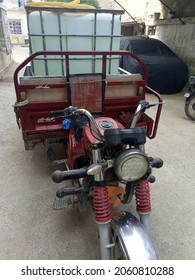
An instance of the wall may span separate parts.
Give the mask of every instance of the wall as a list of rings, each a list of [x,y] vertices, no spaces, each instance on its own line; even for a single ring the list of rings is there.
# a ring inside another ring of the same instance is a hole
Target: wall
[[[0,6],[0,74],[7,68],[12,61],[13,60],[12,55],[11,45],[9,35],[8,21],[7,16],[7,12],[5,8],[1,3]]]
[[[176,18],[172,19],[167,19],[168,15],[169,9],[161,4],[160,1],[155,0],[151,0],[147,2],[146,10],[147,8],[147,17],[153,20],[152,16],[155,11],[161,13],[160,20],[152,22],[156,25],[156,31],[154,37],[161,40],[171,48],[188,66],[190,75],[195,73],[195,47],[194,49],[195,41],[195,5],[194,0],[168,0],[163,0],[176,14],[180,19]]]
[[[185,24],[181,24],[183,23],[177,19],[167,19],[169,11],[169,9],[165,6],[158,0],[116,0],[126,8],[130,14],[136,18],[136,20],[140,22],[144,20],[146,25],[156,26],[156,30],[154,35],[152,36],[161,40],[171,48],[182,60],[188,64],[189,74],[195,74],[195,47],[194,49],[195,41],[195,0],[162,0],[171,10],[175,11],[177,16],[181,17]],[[121,9],[114,1],[104,0],[99,0],[102,8],[108,8]],[[125,12],[125,17],[122,17],[122,22],[133,21]],[[154,13],[159,11],[160,15],[160,20],[154,22]]]
[[[133,21],[131,17],[131,16],[137,20],[143,21],[145,19],[146,5],[146,0],[117,0],[117,2],[121,4],[127,11],[122,18],[122,22],[131,21]],[[117,9],[121,10],[122,8],[113,0],[99,0],[99,3],[102,9],[104,8],[107,9]]]
[[[28,36],[27,27],[26,13],[24,8],[24,4],[29,1],[23,0],[21,0],[21,5],[19,8],[18,4],[18,0],[6,0],[5,3],[7,8],[7,12],[9,20],[19,20],[21,23],[22,34],[12,34],[10,35],[12,44],[25,44],[25,40],[27,37]]]
[[[7,68],[12,62],[13,60],[11,52],[10,54],[6,54],[5,52],[0,51],[0,78],[1,76],[1,75]]]
[[[13,10],[8,10],[8,16],[9,20],[15,19],[20,20],[21,24],[22,34],[12,34],[10,35],[11,39],[11,43],[14,44],[23,44],[25,43],[25,39],[28,35],[27,26],[26,14],[24,9],[22,8],[23,9]]]
[[[158,21],[156,31],[155,37],[161,40],[166,44],[184,61],[188,64],[189,72],[190,75],[195,73],[195,47],[194,49],[195,41],[195,17],[190,17],[186,18],[182,18],[182,19],[185,23],[186,24],[182,24],[178,19],[166,20]]]
[[[161,18],[166,18],[169,10],[167,7],[165,7],[168,6],[171,10],[175,11],[178,16],[181,17],[191,17],[195,16],[195,5],[194,0],[163,0],[163,1],[166,5],[166,6],[164,5],[158,0],[148,0],[146,5],[147,7],[147,12],[151,12],[153,13],[156,9],[156,11],[161,12]]]
[[[125,11],[124,15],[121,16],[121,20],[122,24],[121,32],[123,36],[132,36],[139,33],[138,28],[137,22],[144,22],[145,20],[146,6],[146,0],[118,0],[116,2],[113,0],[99,0],[99,3],[102,9],[109,9],[122,10],[124,6]]]

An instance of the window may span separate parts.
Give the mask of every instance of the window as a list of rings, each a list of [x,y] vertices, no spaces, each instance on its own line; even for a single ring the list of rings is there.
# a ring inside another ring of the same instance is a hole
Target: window
[[[19,20],[10,20],[9,22],[10,32],[12,35],[15,34],[22,34],[21,21]]]

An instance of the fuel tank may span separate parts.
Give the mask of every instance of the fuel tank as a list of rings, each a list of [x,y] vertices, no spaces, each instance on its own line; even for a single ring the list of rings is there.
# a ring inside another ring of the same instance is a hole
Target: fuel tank
[[[99,129],[102,135],[104,135],[104,131],[108,129],[110,129],[119,128],[124,129],[124,126],[120,123],[111,118],[107,117],[100,117],[95,119]],[[99,137],[92,129],[91,132],[89,126],[85,126],[84,129],[83,136],[84,134],[84,141],[85,145],[87,145],[91,144],[95,142],[99,139]]]
[[[71,169],[75,168],[75,163],[78,158],[82,158],[86,156],[86,150],[89,157],[90,156],[91,150],[91,144],[101,140],[94,130],[92,126],[90,129],[88,122],[84,122],[81,124],[77,125],[77,129],[72,127],[70,128],[69,135],[69,139],[67,147],[67,153],[69,161],[69,168]],[[115,128],[119,128],[123,129],[124,127],[122,124],[109,117],[99,117],[95,119],[95,120],[102,135],[104,135],[104,131],[108,129]],[[79,134],[80,138],[78,139],[79,138],[75,136],[75,131],[77,134],[79,128],[81,131]]]

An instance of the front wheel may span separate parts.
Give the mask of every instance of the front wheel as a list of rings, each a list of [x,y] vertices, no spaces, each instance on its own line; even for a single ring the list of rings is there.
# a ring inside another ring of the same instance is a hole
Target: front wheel
[[[111,259],[114,260],[152,260],[156,260],[157,256],[153,246],[149,237],[141,224],[137,218],[128,212],[114,212],[111,222],[111,241],[113,245],[111,249]]]
[[[194,94],[186,101],[185,106],[185,112],[188,118],[192,119],[191,120],[195,121],[195,94]]]

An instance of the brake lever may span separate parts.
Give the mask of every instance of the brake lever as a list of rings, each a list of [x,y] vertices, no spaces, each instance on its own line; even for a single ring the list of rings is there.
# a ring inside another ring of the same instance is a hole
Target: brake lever
[[[68,107],[63,110],[64,114],[64,117],[69,117],[75,113],[77,109],[77,107],[70,106]]]
[[[147,109],[154,106],[160,105],[165,103],[165,101],[161,101],[163,102],[152,103],[148,103],[148,106],[145,108]]]
[[[53,111],[50,113],[51,117],[55,118],[53,119],[63,118],[67,118],[72,116],[77,109],[77,107],[70,106],[68,107],[63,110],[57,111]]]
[[[131,123],[130,128],[131,128],[135,127],[137,122],[141,115],[142,114],[146,111],[145,110],[149,108],[157,105],[163,104],[166,102],[164,101],[156,103],[149,103],[149,102],[145,100],[141,100],[139,103],[133,118]]]

